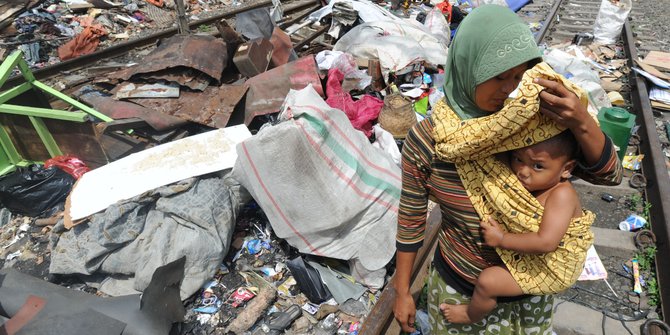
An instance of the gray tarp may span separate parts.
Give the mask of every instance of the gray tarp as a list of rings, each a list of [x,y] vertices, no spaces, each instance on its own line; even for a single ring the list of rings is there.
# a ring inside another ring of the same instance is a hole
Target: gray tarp
[[[156,268],[186,255],[185,274],[181,289],[181,298],[185,299],[197,291],[201,285],[213,276],[228,251],[238,211],[243,201],[240,197],[238,184],[230,178],[210,177],[205,178],[190,178],[174,184],[158,188],[144,194],[108,207],[105,211],[94,215],[88,220],[61,234],[54,242],[50,268],[50,273],[63,274],[92,274],[127,275],[134,276],[134,289],[140,291],[147,287]],[[64,229],[61,221],[53,231],[60,232]]]

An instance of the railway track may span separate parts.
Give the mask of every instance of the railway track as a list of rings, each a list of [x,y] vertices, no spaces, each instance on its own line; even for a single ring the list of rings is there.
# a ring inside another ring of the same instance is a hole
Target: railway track
[[[657,240],[658,255],[670,255],[670,231],[667,226],[670,215],[670,180],[647,94],[647,88],[644,80],[631,71],[628,75],[631,109],[637,116],[637,122],[640,126],[639,134],[641,138],[638,150],[646,156],[643,162],[643,171],[648,183],[644,191],[645,198],[652,204],[650,212],[652,228]],[[538,44],[550,44],[573,39],[576,34],[591,32],[598,12],[600,1],[576,0],[539,0],[521,9],[519,13],[531,26],[534,31]],[[114,58],[126,54],[131,50],[150,46],[160,39],[177,34],[177,28],[171,28],[150,35],[113,46],[90,54],[33,71],[36,78],[42,80],[55,77],[64,73],[86,68],[97,62]],[[369,315],[360,333],[364,335],[377,334],[397,334],[399,330],[393,319],[392,308],[395,293],[391,285],[387,285],[375,307]],[[430,257],[435,247],[440,219],[438,209],[434,209],[429,217],[430,226],[427,237],[427,242],[418,255],[413,274],[413,290],[420,290],[425,276],[424,270],[430,261]],[[656,266],[661,295],[661,310],[665,316],[670,312],[670,257],[656,257]],[[292,2],[284,8],[285,15],[292,16],[280,25],[285,27],[302,19],[320,5],[314,1]],[[236,14],[258,8],[272,6],[272,1],[268,0],[189,23],[190,28],[213,24],[223,19],[233,18]],[[633,66],[633,59],[637,58],[635,38],[629,23],[627,21],[622,34],[622,43],[626,56],[628,67]],[[325,32],[329,27],[325,26],[295,44],[296,49],[309,44],[317,37]],[[5,88],[17,85],[23,80],[19,78],[9,78]]]
[[[645,155],[642,171],[647,181],[646,187],[642,190],[645,198],[651,205],[650,213],[651,227],[656,239],[657,255],[670,255],[670,232],[667,227],[670,216],[670,180],[666,163],[649,99],[646,80],[634,71],[630,70],[627,76],[629,92],[623,92],[628,98],[629,111],[636,115],[636,123],[640,126],[638,133],[640,140],[637,148],[629,148],[627,152],[637,152]],[[600,7],[600,0],[555,0],[550,11],[547,16],[546,34],[538,36],[538,43],[558,43],[573,40],[577,34],[589,33],[593,31],[594,24]],[[656,268],[661,298],[661,310],[664,315],[669,315],[670,311],[670,259],[666,257],[656,257]],[[626,20],[621,34],[620,43],[624,50],[626,63],[629,69],[635,66],[634,60],[638,59],[638,51],[636,40],[629,20]]]
[[[173,27],[122,43],[120,43],[98,51],[38,69],[32,71],[36,79],[43,80],[80,69],[84,69],[96,63],[107,60],[127,54],[131,51],[152,45],[161,39],[178,34],[178,27]],[[222,20],[234,18],[238,14],[260,8],[269,7],[273,5],[272,0],[266,0],[239,8],[206,18],[187,23],[191,30],[204,25],[212,25]],[[320,6],[315,0],[308,0],[306,1],[291,1],[284,9],[284,16],[289,19],[280,24],[280,26],[287,26],[294,22],[299,20]],[[17,76],[8,79],[5,85],[7,87],[12,87],[22,83],[23,77]],[[309,41],[302,41],[298,43],[309,43]]]
[[[652,230],[656,237],[657,255],[670,255],[670,231],[667,226],[670,215],[670,180],[666,163],[649,100],[645,79],[630,70],[627,77],[629,91],[622,93],[626,96],[630,112],[636,115],[636,123],[640,126],[638,133],[640,140],[637,148],[629,148],[629,152],[634,151],[646,155],[641,168],[648,184],[642,191],[644,198],[651,204],[650,217]],[[521,9],[518,13],[530,26],[539,45],[551,45],[573,40],[577,34],[591,33],[600,7],[600,0],[540,0],[529,4]],[[365,335],[388,334],[398,334],[400,329],[392,314],[392,306],[395,296],[394,290],[389,284],[385,289],[377,305],[368,317],[360,334]],[[429,230],[426,244],[419,252],[412,277],[412,292],[419,292],[425,277],[425,269],[430,259],[431,251],[435,249],[437,228],[439,221],[439,210],[434,210],[429,217],[429,223],[433,224]],[[660,308],[664,316],[670,314],[670,258],[659,256],[656,260],[657,279],[660,290]],[[626,64],[629,68],[635,65],[633,60],[639,57],[635,39],[630,23],[626,21],[621,37],[620,44],[624,48]],[[618,318],[625,329],[632,334],[631,330],[625,325],[626,321],[639,320],[647,316],[632,306],[626,306],[632,316]],[[616,300],[602,293],[594,293],[607,299]],[[602,309],[604,315],[606,310]]]

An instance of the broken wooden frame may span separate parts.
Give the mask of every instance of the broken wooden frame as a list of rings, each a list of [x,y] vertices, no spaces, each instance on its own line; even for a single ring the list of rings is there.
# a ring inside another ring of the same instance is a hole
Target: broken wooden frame
[[[45,84],[37,80],[32,73],[28,65],[23,58],[23,53],[17,49],[0,66],[0,89],[4,84],[17,66],[25,82],[0,93],[0,113],[27,116],[32,124],[51,157],[62,155],[61,150],[42,119],[46,118],[80,123],[89,120],[89,116],[93,116],[103,121],[113,121],[113,119],[81,103]],[[32,89],[46,93],[65,102],[82,111],[70,111],[14,105],[6,102]],[[3,123],[0,127],[0,144],[2,148],[0,152],[0,176],[8,173],[21,166],[26,166],[34,162],[21,157]]]

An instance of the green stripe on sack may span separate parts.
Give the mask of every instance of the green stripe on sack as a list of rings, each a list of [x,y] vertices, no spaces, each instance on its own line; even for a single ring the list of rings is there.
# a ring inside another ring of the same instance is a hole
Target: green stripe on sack
[[[356,158],[352,155],[336,140],[331,135],[331,133],[321,120],[311,115],[305,113],[299,116],[301,119],[305,119],[307,122],[314,130],[317,133],[325,140],[325,144],[334,152],[336,156],[348,166],[355,171],[357,175],[365,185],[382,190],[390,194],[395,199],[400,199],[400,189],[382,179],[370,174]]]

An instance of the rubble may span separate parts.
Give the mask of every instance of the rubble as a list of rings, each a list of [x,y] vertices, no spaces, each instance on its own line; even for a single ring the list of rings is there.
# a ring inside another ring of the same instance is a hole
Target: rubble
[[[78,165],[66,166],[80,178],[71,191],[63,186],[53,215],[21,212],[0,196],[0,259],[5,268],[33,265],[33,275],[65,285],[73,282],[104,298],[59,287],[85,300],[138,302],[153,297],[156,274],[165,271],[172,296],[179,295],[179,307],[164,312],[153,308],[161,302],[146,302],[160,320],[159,334],[171,324],[179,334],[243,333],[260,334],[357,334],[388,283],[395,249],[395,225],[400,192],[400,146],[410,126],[431,114],[432,106],[443,97],[445,55],[459,16],[478,4],[412,4],[400,12],[383,3],[334,1],[284,30],[273,24],[281,14],[281,4],[237,15],[234,28],[224,20],[215,25],[222,38],[211,34],[183,34],[164,39],[138,62],[111,62],[61,79],[66,103],[77,102],[53,118],[79,122],[81,131],[68,124],[47,123],[57,145],[25,158],[39,162],[68,153],[91,168],[90,172]],[[57,62],[54,51],[60,46],[62,60],[138,34],[142,28],[165,27],[175,22],[172,1],[115,2],[99,0],[13,4],[0,19],[0,27],[11,19],[15,34],[6,35],[3,48],[11,44],[24,51],[26,66],[19,71],[29,80],[27,69]],[[629,89],[625,74],[632,70],[623,62],[621,46],[588,43],[582,35],[578,44],[549,45],[544,55],[555,68],[586,88],[591,95],[591,112],[624,104],[619,92]],[[23,129],[34,124],[15,120],[26,115],[48,119],[52,102],[28,98],[44,104],[35,107],[22,100],[0,100],[33,108],[19,116],[0,115],[3,123],[19,124],[0,141],[26,143],[30,154],[44,138],[41,131],[26,133]],[[652,54],[637,62],[641,69],[661,80],[669,79],[662,54]],[[110,321],[110,317],[80,310],[82,317],[104,324],[111,335],[134,320]],[[300,36],[308,36],[328,25],[328,36],[317,36],[314,44],[329,50],[316,54],[312,48],[295,47]],[[191,15],[199,15],[222,3],[211,1],[189,2]],[[1,171],[5,175],[20,166],[18,148],[11,161],[0,154]],[[58,91],[30,79],[31,90]],[[29,298],[22,294],[9,314],[13,314]],[[53,298],[43,301],[52,318]],[[179,259],[183,268],[168,270]],[[656,107],[670,102],[657,98]]]

